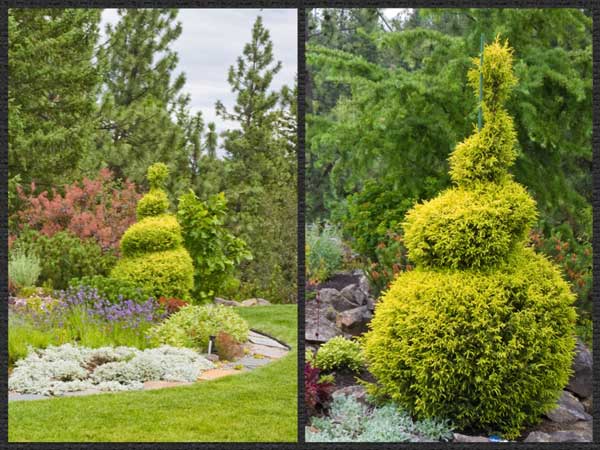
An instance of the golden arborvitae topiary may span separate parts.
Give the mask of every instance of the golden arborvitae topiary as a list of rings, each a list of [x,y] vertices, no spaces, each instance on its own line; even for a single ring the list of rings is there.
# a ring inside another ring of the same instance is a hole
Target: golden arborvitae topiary
[[[149,167],[147,177],[150,184],[150,191],[138,202],[137,213],[139,222],[132,225],[124,234],[120,243],[123,256],[112,271],[111,277],[133,282],[143,287],[157,298],[161,297],[187,299],[193,286],[193,265],[191,257],[183,245],[183,239],[180,225],[174,215],[167,214],[168,202],[167,195],[162,188],[168,175],[168,167],[160,162]]]
[[[415,206],[407,215],[404,225],[405,239],[410,258],[416,262],[416,270],[399,275],[379,302],[363,344],[370,370],[378,380],[377,389],[410,410],[419,418],[437,417],[451,419],[457,427],[502,433],[507,438],[515,438],[525,425],[539,421],[542,414],[552,408],[569,379],[574,348],[574,296],[556,268],[545,258],[526,247],[526,236],[537,215],[534,201],[522,186],[513,181],[508,171],[515,159],[516,135],[511,118],[503,105],[516,81],[512,71],[512,49],[497,40],[485,48],[483,65],[475,58],[476,68],[469,73],[470,84],[478,90],[479,73],[483,74],[484,85],[483,112],[485,125],[457,146],[450,158],[450,174],[455,185],[432,200]]]

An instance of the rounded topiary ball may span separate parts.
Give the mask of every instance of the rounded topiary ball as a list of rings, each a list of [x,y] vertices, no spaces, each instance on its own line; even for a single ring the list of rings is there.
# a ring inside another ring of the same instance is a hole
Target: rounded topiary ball
[[[147,217],[129,227],[124,234],[121,240],[121,250],[124,256],[134,256],[149,252],[161,251],[178,248],[182,246],[183,242],[181,227],[175,216],[166,214],[154,217]]]
[[[518,245],[522,245],[532,224],[537,216],[535,202],[521,185],[509,180],[501,184],[482,183],[469,189],[459,188],[449,189],[433,199],[417,205],[407,213],[404,229],[404,239],[409,259],[418,265],[431,267],[472,268],[485,268],[501,262]]]
[[[419,269],[401,274],[379,302],[368,333],[364,337],[364,352],[369,364],[369,369],[377,379],[380,391],[408,409],[419,418],[451,418],[457,427],[502,432],[507,439],[517,437],[523,425],[538,421],[541,414],[553,408],[570,375],[574,344],[575,311],[572,305],[574,296],[556,268],[548,260],[529,249],[523,249],[510,256],[505,263],[492,271]]]

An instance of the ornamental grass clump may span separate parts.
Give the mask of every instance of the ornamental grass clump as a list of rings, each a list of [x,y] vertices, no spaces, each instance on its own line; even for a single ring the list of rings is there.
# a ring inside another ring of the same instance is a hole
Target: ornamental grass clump
[[[167,213],[168,201],[163,188],[168,172],[168,167],[160,162],[149,167],[147,177],[150,184],[150,191],[139,201],[137,209],[138,222],[129,227],[122,237],[120,245],[123,257],[118,262],[111,273],[111,277],[135,283],[156,298],[165,297],[172,297],[187,299],[192,288],[194,270],[192,260],[189,253],[183,246],[183,239],[180,225],[174,216]]]
[[[516,183],[508,172],[516,157],[516,136],[512,120],[503,104],[516,80],[512,72],[512,49],[497,40],[484,48],[483,66],[476,60],[477,67],[470,71],[469,80],[475,88],[481,71],[485,88],[482,107],[484,126],[456,147],[450,158],[450,173],[454,186],[426,203],[416,205],[409,213],[403,226],[409,258],[417,263],[416,269],[399,275],[378,303],[369,331],[364,338],[364,351],[370,370],[378,381],[378,391],[406,408],[419,419],[438,417],[448,418],[461,429],[476,429],[486,432],[500,432],[508,439],[517,437],[525,425],[538,422],[542,414],[553,408],[570,375],[575,342],[574,329],[576,315],[573,307],[574,297],[559,271],[551,262],[526,246],[528,232],[536,218],[535,203],[523,187]]]

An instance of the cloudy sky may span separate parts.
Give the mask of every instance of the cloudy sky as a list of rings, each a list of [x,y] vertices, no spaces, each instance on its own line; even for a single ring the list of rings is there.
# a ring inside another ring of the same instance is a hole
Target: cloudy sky
[[[250,40],[252,26],[258,15],[262,16],[264,25],[269,31],[273,42],[275,59],[282,62],[282,69],[273,80],[272,88],[277,90],[285,84],[292,87],[297,70],[297,14],[295,9],[180,9],[178,19],[182,24],[182,33],[172,46],[179,56],[179,71],[185,72],[187,81],[183,89],[191,95],[191,112],[202,111],[206,123],[214,121],[219,132],[236,125],[223,121],[215,115],[215,102],[220,99],[228,109],[232,109],[235,102],[235,96],[231,91],[227,79],[229,68],[242,53],[244,45]],[[103,11],[101,28],[104,32],[105,23],[116,23],[118,19],[117,10],[107,9]]]

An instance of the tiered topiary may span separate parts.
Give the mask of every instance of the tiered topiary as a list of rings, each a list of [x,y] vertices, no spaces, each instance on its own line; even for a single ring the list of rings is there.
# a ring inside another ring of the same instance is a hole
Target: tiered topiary
[[[378,380],[378,390],[409,409],[418,418],[435,417],[451,419],[458,428],[502,433],[506,438],[515,438],[525,424],[537,422],[542,414],[552,408],[569,378],[574,346],[574,296],[556,268],[545,258],[526,246],[527,232],[536,219],[535,203],[523,187],[513,181],[507,170],[517,157],[514,148],[516,140],[512,119],[502,106],[516,80],[512,71],[512,49],[497,40],[484,48],[484,62],[469,72],[470,84],[477,89],[480,71],[484,81],[483,114],[485,125],[456,147],[450,158],[450,174],[455,185],[432,200],[415,206],[408,214],[404,226],[406,247],[417,268],[398,276],[378,304],[369,331],[364,338],[364,351],[371,371]]]
[[[181,228],[175,216],[167,213],[169,202],[163,187],[168,174],[168,167],[162,163],[156,163],[149,167],[147,177],[150,184],[150,190],[137,204],[137,217],[139,221],[131,226],[124,234],[120,242],[122,257],[111,273],[112,277],[133,282],[142,287],[149,293],[157,298],[161,297],[187,299],[193,286],[193,266],[191,257],[183,245]]]

